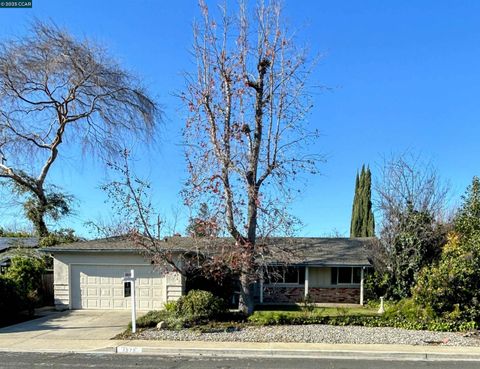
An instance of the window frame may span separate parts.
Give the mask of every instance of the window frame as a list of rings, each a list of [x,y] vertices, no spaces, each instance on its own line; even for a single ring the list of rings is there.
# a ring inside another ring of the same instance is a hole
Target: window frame
[[[282,279],[277,282],[271,281],[271,280],[268,276],[263,278],[265,281],[264,285],[267,286],[304,286],[305,284],[305,279],[304,277],[302,281],[301,277],[302,275],[305,277],[305,272],[302,273],[301,269],[305,270],[305,267],[301,266],[289,266],[285,267],[275,267],[281,270],[277,270],[278,273],[281,274],[281,278]],[[293,268],[296,270],[297,278],[297,282],[285,282],[285,277],[287,273],[288,269],[289,268]]]
[[[351,285],[357,286],[361,285],[361,273],[362,267],[343,267],[339,266],[341,267],[331,267],[331,274],[330,272],[331,277],[330,284],[333,286],[353,286]],[[339,279],[340,269],[350,269],[350,282],[339,282]],[[354,275],[355,277],[354,269],[359,269],[360,271],[360,278],[359,282],[354,282]],[[333,279],[334,275],[333,270],[336,270],[335,278],[335,282]]]

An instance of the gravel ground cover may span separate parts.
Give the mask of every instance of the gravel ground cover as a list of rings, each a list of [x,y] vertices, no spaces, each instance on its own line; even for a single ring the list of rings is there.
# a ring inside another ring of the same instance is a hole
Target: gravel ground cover
[[[480,337],[478,332],[461,333],[443,332],[417,331],[386,327],[376,328],[353,326],[346,327],[325,325],[285,325],[281,326],[249,326],[238,329],[230,329],[206,332],[199,332],[191,329],[173,330],[146,329],[140,332],[130,338],[139,339],[160,340],[197,341],[266,342],[290,342],[364,344],[396,344],[421,345],[468,346],[480,346]]]

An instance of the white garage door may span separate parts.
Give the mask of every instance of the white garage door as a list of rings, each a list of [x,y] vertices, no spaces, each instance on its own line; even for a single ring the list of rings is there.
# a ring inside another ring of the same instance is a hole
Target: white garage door
[[[123,298],[123,279],[124,273],[129,271],[133,267],[126,265],[72,265],[71,297],[73,309],[130,309],[131,305],[131,298]],[[137,309],[142,310],[162,309],[164,302],[164,292],[165,288],[164,279],[161,275],[150,266],[135,266]]]

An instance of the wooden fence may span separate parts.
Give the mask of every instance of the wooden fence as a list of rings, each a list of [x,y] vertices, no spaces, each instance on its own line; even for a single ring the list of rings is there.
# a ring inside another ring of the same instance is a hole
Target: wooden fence
[[[53,274],[53,270],[48,270],[42,275],[41,280],[41,286],[40,290],[41,298],[43,302],[44,305],[53,305],[54,301],[54,295]]]

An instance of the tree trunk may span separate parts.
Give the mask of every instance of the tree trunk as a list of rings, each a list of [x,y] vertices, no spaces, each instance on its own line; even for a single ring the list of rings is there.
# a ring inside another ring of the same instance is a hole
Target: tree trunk
[[[253,295],[251,293],[251,286],[249,277],[247,273],[242,273],[240,276],[240,288],[241,290],[239,302],[239,310],[245,314],[250,315],[253,313],[254,307]]]
[[[44,212],[40,212],[33,222],[34,224],[35,230],[38,235],[38,236],[42,238],[48,236],[49,232],[46,224],[44,218]]]
[[[38,192],[34,192],[34,196],[37,196],[38,200],[38,204],[32,215],[31,220],[34,226],[37,235],[41,238],[48,236],[49,234],[48,228],[45,221],[46,210],[48,204],[47,199],[43,191],[43,188],[39,188]]]

